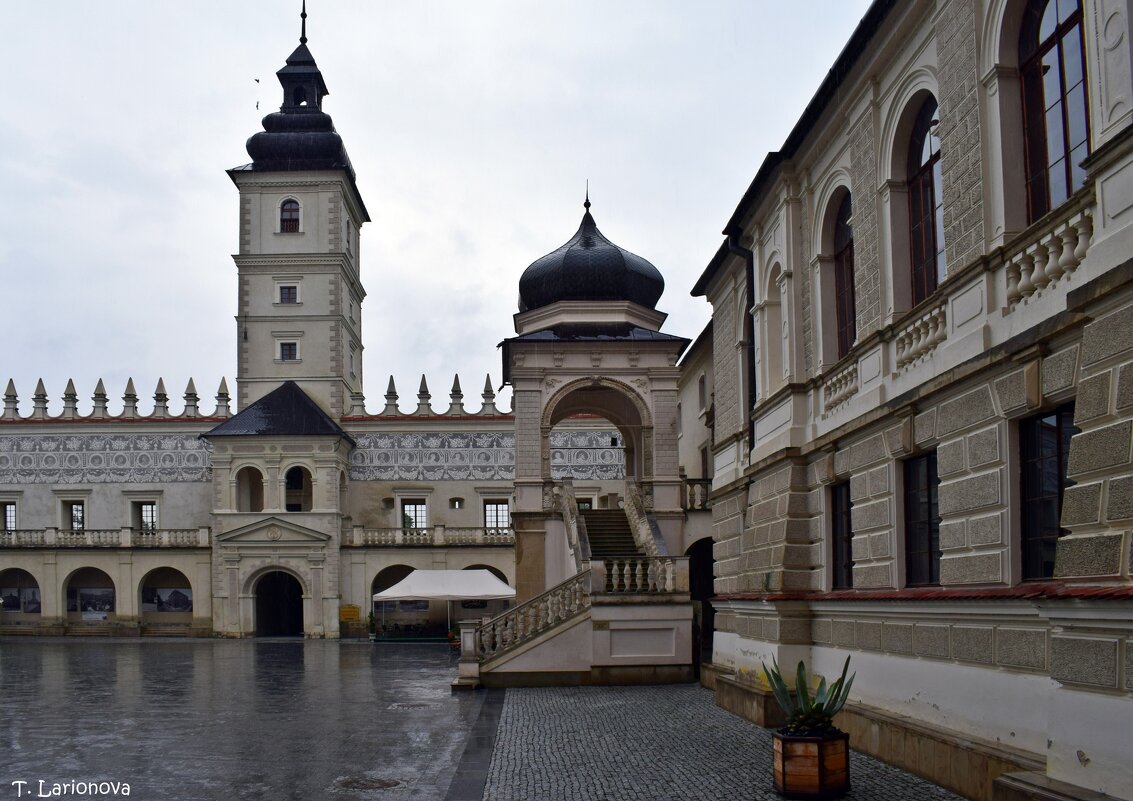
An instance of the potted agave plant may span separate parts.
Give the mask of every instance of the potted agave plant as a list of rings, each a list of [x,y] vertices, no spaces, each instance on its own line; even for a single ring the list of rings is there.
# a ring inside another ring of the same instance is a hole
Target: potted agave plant
[[[793,698],[776,662],[770,671],[764,663],[763,669],[774,696],[788,719],[786,725],[774,733],[774,784],[776,791],[788,799],[833,799],[842,797],[850,788],[848,735],[833,726],[833,717],[845,704],[855,675],[847,676],[849,661],[847,656],[840,678],[828,685],[823,677],[812,693],[804,662],[798,664]]]

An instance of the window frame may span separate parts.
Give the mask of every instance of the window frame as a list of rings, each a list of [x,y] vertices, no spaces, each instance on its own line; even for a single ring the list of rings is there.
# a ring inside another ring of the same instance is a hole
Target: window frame
[[[1075,401],[1070,401],[1059,406],[1019,420],[1018,435],[1020,523],[1019,537],[1021,581],[1042,581],[1054,578],[1055,556],[1057,540],[1070,532],[1060,525],[1067,481],[1067,471],[1071,437],[1080,430],[1073,424]],[[1037,426],[1049,418],[1055,418],[1054,453],[1035,453],[1035,441],[1041,432],[1028,430],[1032,425]],[[1040,481],[1038,488],[1030,481],[1032,464],[1057,460],[1054,471],[1048,472],[1039,466],[1044,478],[1053,477],[1056,485],[1052,494]],[[1044,505],[1054,502],[1055,520],[1052,526],[1049,518],[1042,520]],[[1028,532],[1036,527],[1041,526],[1039,534],[1029,536]],[[1045,550],[1049,555],[1049,563],[1043,557]]]
[[[510,501],[505,498],[484,498],[481,504],[485,529],[492,530],[510,530],[511,526],[511,512]],[[500,526],[499,507],[503,508],[503,517],[504,523]],[[497,507],[495,513],[490,513],[489,507]],[[492,523],[494,514],[495,524]]]
[[[830,487],[831,577],[831,590],[853,589],[853,566],[852,541],[853,537],[852,516],[852,503],[849,480],[833,483]]]
[[[835,312],[836,348],[837,360],[845,357],[852,349],[857,337],[856,318],[856,296],[854,282],[854,240],[852,226],[852,195],[847,191],[841,198],[834,220],[832,234]]]
[[[399,528],[409,531],[421,531],[429,528],[428,517],[428,498],[424,496],[406,496],[398,499],[399,523]],[[420,514],[407,512],[410,507],[415,508],[420,508]],[[411,524],[406,525],[407,521]]]
[[[280,201],[278,209],[278,233],[285,234],[302,233],[302,205],[296,198],[286,197]]]
[[[1068,200],[1084,185],[1085,172],[1078,166],[1091,152],[1089,91],[1082,2],[1075,0],[1075,9],[1060,22],[1057,17],[1059,3],[1071,0],[1030,0],[1023,13],[1018,45],[1019,78],[1022,113],[1024,194],[1026,201],[1028,223],[1033,223]],[[1068,89],[1065,44],[1076,36],[1078,82]],[[1053,52],[1058,69],[1052,80],[1057,82],[1058,100],[1052,103],[1047,96],[1044,66],[1051,66],[1046,58]],[[1062,144],[1053,155],[1050,150],[1052,126],[1048,124],[1050,113],[1058,106],[1058,135]],[[1071,119],[1069,98],[1079,86],[1081,97],[1079,106],[1080,118]],[[1055,16],[1053,31],[1043,39],[1042,24],[1053,3]],[[1051,177],[1061,168],[1062,196],[1056,197],[1052,192]],[[1070,141],[1074,122],[1081,125],[1083,139],[1076,143]]]
[[[906,176],[906,187],[908,198],[910,299],[913,307],[927,300],[937,289],[946,276],[943,222],[943,194],[939,137],[935,130],[939,122],[939,106],[935,97],[930,94],[922,101],[915,118],[908,145]],[[924,158],[926,143],[929,149],[928,158]]]
[[[291,363],[301,361],[299,346],[298,340],[281,340],[278,344],[278,360],[281,362]],[[290,357],[287,355],[290,349]]]
[[[941,554],[940,545],[940,518],[938,501],[939,479],[936,449],[903,460],[904,539],[905,549],[905,587],[939,586]],[[924,513],[917,513],[917,506],[925,506]],[[924,528],[923,534],[917,531],[920,526]]]

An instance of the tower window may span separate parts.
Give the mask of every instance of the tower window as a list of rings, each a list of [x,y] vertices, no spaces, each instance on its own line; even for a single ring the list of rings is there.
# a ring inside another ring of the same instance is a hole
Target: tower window
[[[298,202],[294,200],[286,200],[281,204],[280,211],[280,233],[292,233],[299,232],[300,216],[300,207]]]
[[[279,304],[298,304],[298,286],[279,286]]]
[[[298,343],[294,342],[280,342],[280,361],[296,361],[299,359],[298,352]]]

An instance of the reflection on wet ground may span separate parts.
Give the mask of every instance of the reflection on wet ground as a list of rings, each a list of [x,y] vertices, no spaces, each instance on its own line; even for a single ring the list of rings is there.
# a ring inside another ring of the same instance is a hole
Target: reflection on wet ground
[[[0,752],[0,799],[17,796],[11,781],[28,781],[26,793],[38,788],[38,782],[112,781],[129,783],[133,800],[371,798],[444,799],[485,696],[481,693],[451,694],[449,684],[455,676],[455,658],[446,646],[291,640],[211,640],[123,641],[0,639],[0,730],[5,741]]]

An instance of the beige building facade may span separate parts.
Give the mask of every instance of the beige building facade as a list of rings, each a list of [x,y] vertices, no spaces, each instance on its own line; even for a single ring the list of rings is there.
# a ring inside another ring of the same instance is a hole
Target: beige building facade
[[[714,408],[712,486],[716,607],[713,671],[720,702],[757,720],[769,713],[759,677],[763,660],[792,664],[800,658],[829,674],[849,652],[857,667],[856,704],[844,719],[854,745],[976,798],[1022,798],[1053,782],[1052,797],[1078,798],[1086,790],[1133,798],[1126,731],[1133,712],[1133,590],[1129,542],[1133,519],[1133,281],[1133,119],[1129,5],[1123,2],[974,0],[904,3],[875,1],[781,150],[768,156],[725,229],[726,240],[693,289],[713,305]]]

